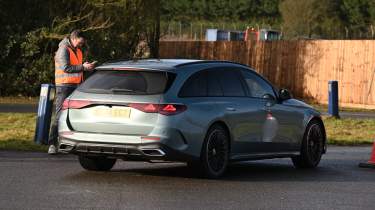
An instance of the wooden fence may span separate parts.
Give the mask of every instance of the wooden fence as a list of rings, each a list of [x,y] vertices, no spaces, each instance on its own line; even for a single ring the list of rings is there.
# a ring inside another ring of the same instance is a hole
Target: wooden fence
[[[195,41],[160,41],[160,58],[185,58],[219,60],[228,60],[237,62],[248,65],[267,78],[278,87],[282,87],[290,89],[293,95],[300,98],[311,99],[321,103],[327,103],[328,99],[328,80],[338,80],[339,84],[339,101],[341,106],[369,108],[375,108],[375,41],[365,40],[352,41],[350,40],[316,40],[312,41],[288,41],[266,42],[231,42],[223,41],[217,42]]]

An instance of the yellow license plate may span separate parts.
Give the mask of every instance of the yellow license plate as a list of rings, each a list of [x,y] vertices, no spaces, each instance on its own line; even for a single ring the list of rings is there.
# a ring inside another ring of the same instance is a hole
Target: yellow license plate
[[[130,118],[131,109],[128,107],[114,107],[110,108],[98,108],[94,109],[94,115],[100,117],[108,117],[125,118]]]

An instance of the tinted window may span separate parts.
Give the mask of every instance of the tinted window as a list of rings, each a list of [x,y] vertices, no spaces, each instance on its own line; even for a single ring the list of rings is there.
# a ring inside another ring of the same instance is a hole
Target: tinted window
[[[249,90],[249,95],[250,97],[263,98],[264,95],[266,94],[270,94],[274,96],[275,98],[274,92],[271,86],[263,79],[257,75],[253,73],[248,70],[242,70],[243,75]]]
[[[205,72],[198,72],[190,77],[185,83],[182,88],[179,94],[180,97],[198,97],[207,96],[207,73]]]
[[[234,96],[232,97],[240,96],[244,96],[246,95],[241,81],[239,72],[235,69],[226,69],[224,70],[218,70],[219,74],[218,75],[220,84],[222,88],[224,96]]]
[[[220,72],[217,71],[216,72],[215,69],[208,71],[208,96],[216,97],[219,96],[223,96],[223,92],[220,84],[219,79]]]
[[[175,75],[165,72],[138,71],[98,71],[93,75],[86,80],[77,90],[84,92],[106,93],[121,94],[134,95],[136,94],[143,95],[160,94],[165,92],[171,85],[174,79]]]

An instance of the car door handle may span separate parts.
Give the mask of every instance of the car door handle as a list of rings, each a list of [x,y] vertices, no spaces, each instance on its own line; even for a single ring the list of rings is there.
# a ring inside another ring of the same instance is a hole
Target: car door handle
[[[263,105],[266,107],[271,107],[275,104],[272,102],[268,101]]]
[[[271,102],[266,102],[263,107],[262,109],[266,111],[270,111],[272,106],[275,105]]]
[[[229,111],[236,111],[236,109],[232,107],[227,107],[226,110]]]

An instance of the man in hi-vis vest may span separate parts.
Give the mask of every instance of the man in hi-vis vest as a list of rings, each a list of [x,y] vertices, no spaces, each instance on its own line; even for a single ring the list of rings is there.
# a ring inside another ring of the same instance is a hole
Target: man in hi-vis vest
[[[56,112],[55,119],[53,122],[50,135],[48,140],[50,146],[48,152],[49,154],[53,154],[57,153],[57,146],[58,130],[57,126],[58,122],[58,118],[64,101],[77,87],[81,83],[83,79],[83,71],[91,71],[94,67],[94,63],[83,62],[83,54],[81,48],[85,41],[84,37],[82,35],[80,30],[75,30],[71,32],[70,36],[65,38],[59,43],[59,47],[56,53],[55,58],[55,75],[56,95],[55,100]]]

